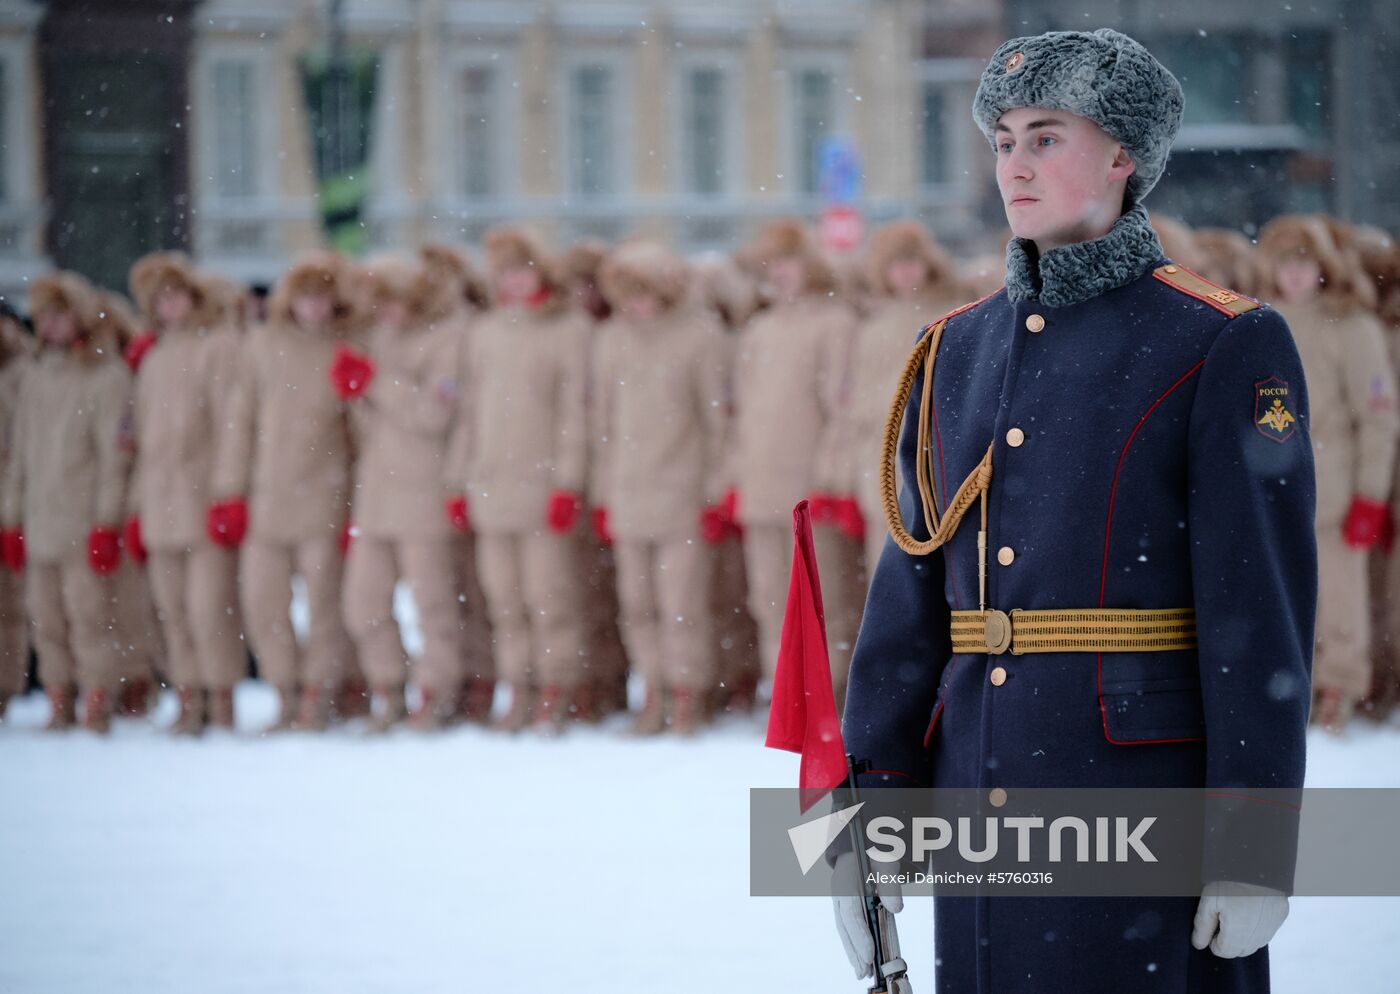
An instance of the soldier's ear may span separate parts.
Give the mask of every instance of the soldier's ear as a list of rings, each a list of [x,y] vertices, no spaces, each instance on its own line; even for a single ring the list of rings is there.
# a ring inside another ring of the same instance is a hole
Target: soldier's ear
[[[1110,168],[1110,180],[1125,182],[1136,170],[1136,163],[1131,154],[1123,145],[1118,144]]]

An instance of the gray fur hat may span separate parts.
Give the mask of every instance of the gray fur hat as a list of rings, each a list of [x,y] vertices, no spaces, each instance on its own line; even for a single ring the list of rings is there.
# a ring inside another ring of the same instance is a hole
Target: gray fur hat
[[[982,74],[974,100],[973,117],[992,147],[996,147],[995,127],[1004,111],[1022,107],[1043,107],[1063,110],[1093,121],[1131,153],[1137,166],[1127,183],[1128,206],[1140,202],[1159,180],[1182,119],[1184,96],[1178,80],[1138,42],[1119,31],[1103,28],[1091,32],[1057,31],[1012,39],[999,46]]]

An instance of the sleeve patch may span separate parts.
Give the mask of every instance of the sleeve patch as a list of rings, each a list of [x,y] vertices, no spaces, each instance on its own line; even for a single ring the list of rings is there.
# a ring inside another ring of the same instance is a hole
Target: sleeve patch
[[[1296,419],[1291,409],[1292,405],[1289,395],[1289,383],[1277,377],[1271,377],[1255,383],[1253,419],[1257,430],[1266,437],[1276,442],[1283,443],[1293,436],[1296,430]]]

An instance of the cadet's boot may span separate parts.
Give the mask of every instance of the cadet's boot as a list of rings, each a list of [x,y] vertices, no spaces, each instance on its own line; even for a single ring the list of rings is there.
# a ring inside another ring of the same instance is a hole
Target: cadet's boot
[[[670,729],[675,734],[688,737],[694,735],[705,721],[702,712],[704,694],[686,689],[674,689],[671,693]]]
[[[514,733],[523,729],[530,719],[532,707],[532,695],[529,683],[510,684],[511,694],[510,704],[507,711],[495,719],[491,724],[492,729]]]
[[[1314,712],[1316,723],[1326,731],[1334,735],[1343,734],[1354,710],[1354,702],[1339,691],[1327,689],[1321,691]]]
[[[65,730],[73,727],[76,720],[76,688],[69,686],[63,686],[48,690],[47,695],[51,709],[50,717],[45,727],[47,731],[54,731]]]
[[[629,710],[628,693],[628,680],[626,671],[624,670],[603,682],[601,694],[603,704],[601,711],[605,715],[617,712],[625,712]]]
[[[1400,701],[1400,676],[1386,672],[1377,672],[1373,680],[1371,691],[1357,706],[1356,714],[1380,724],[1386,723]]]
[[[569,719],[570,691],[558,684],[547,684],[542,689],[537,702],[537,709],[532,721],[533,727],[547,735],[558,735],[563,731],[565,723]]]
[[[113,705],[112,698],[105,688],[91,688],[85,697],[82,727],[86,730],[105,735],[110,731]]]
[[[380,704],[378,712],[371,708],[368,730],[373,733],[385,733],[401,722],[407,714],[402,686],[386,686],[374,689],[373,700]]]
[[[596,680],[588,679],[574,687],[573,699],[570,711],[573,720],[588,724],[598,724],[603,717],[599,701],[599,685]]]
[[[7,711],[10,698],[10,694],[5,691],[0,691],[0,721],[4,720]]]
[[[294,728],[297,715],[298,701],[297,693],[294,687],[287,686],[277,688],[279,702],[277,719],[265,730],[270,733],[284,732]]]
[[[291,727],[299,731],[325,731],[329,725],[332,711],[332,692],[326,687],[314,684],[307,684],[302,690],[296,714]]]
[[[629,728],[629,734],[635,736],[648,736],[660,734],[665,728],[664,698],[661,691],[647,686],[643,709],[637,716]]]
[[[205,705],[204,692],[201,688],[187,687],[176,687],[180,710],[176,720],[171,728],[172,734],[183,736],[194,736],[203,733],[205,721]]]
[[[487,678],[474,678],[464,682],[462,689],[459,693],[456,715],[460,720],[477,724],[486,724],[489,720],[494,698],[495,686],[494,680]]]
[[[208,727],[231,731],[235,728],[234,715],[234,692],[232,688],[224,688],[208,690]]]
[[[354,718],[370,716],[372,712],[370,690],[363,680],[355,678],[344,681],[336,697],[333,710],[334,716],[339,720],[349,720]]]
[[[151,681],[143,676],[126,680],[119,691],[116,707],[116,715],[126,717],[144,717],[149,713],[151,705],[152,687]]]
[[[414,729],[421,731],[431,731],[445,727],[456,709],[456,702],[451,694],[424,687],[420,693],[420,704],[410,715],[409,722]]]

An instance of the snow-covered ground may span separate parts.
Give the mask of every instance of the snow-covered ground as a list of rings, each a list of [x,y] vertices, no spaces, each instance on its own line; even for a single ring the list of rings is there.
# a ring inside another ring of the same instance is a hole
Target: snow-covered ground
[[[849,974],[826,899],[753,899],[748,893],[748,787],[793,785],[797,758],[763,749],[758,719],[731,718],[692,741],[627,739],[621,720],[552,740],[462,728],[429,737],[403,731],[376,740],[343,728],[324,735],[259,736],[275,707],[268,688],[250,681],[238,691],[240,731],[176,741],[159,729],[174,717],[170,698],[150,723],[125,721],[104,741],[85,733],[43,734],[46,703],[36,694],[17,702],[0,734],[0,992],[7,994],[294,992],[425,994],[513,989],[554,992],[704,992],[743,989],[843,994],[866,989]],[[1293,898],[1291,914],[1271,948],[1277,994],[1388,994],[1400,989],[1400,899]],[[1314,732],[1310,740],[1309,786],[1400,786],[1400,729],[1360,724],[1341,742]],[[932,990],[931,901],[914,899],[899,919],[915,990]]]

